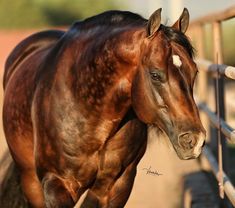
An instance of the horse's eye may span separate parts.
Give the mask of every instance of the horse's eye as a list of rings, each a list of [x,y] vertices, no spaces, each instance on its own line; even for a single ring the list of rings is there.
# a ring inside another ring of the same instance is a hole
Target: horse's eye
[[[162,82],[164,81],[165,74],[163,72],[156,70],[152,70],[154,71],[150,71],[150,75],[152,80]]]
[[[150,72],[151,76],[152,79],[158,81],[160,81],[160,77],[161,79],[160,75],[156,72]]]

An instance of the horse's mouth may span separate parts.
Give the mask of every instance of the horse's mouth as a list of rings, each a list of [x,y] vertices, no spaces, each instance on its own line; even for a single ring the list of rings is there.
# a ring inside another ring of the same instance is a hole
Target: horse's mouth
[[[178,154],[178,151],[177,154],[179,158],[179,159],[184,160],[196,159],[197,158],[200,156],[201,152],[197,154],[187,154],[189,155],[185,154],[186,155],[182,154]]]
[[[176,148],[173,144],[176,154],[177,152],[177,156],[180,158],[178,159],[185,160],[195,159],[199,157],[202,151],[202,146],[198,147],[195,148],[195,147],[189,150],[187,150],[180,148],[177,144],[177,146]]]

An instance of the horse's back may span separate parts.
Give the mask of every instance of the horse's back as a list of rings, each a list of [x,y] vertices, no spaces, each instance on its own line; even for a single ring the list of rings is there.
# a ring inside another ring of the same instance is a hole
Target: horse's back
[[[49,47],[54,44],[63,36],[64,32],[65,31],[55,30],[47,30],[49,31],[44,31],[33,34],[28,37],[19,43],[13,50],[8,57],[6,61],[3,80],[3,86],[5,90],[5,88],[8,82],[8,81],[15,70],[29,57],[34,54],[38,51],[43,49]]]

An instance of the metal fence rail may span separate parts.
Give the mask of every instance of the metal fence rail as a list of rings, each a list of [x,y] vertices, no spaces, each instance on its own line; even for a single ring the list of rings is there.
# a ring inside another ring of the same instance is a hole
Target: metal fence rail
[[[213,64],[211,61],[203,59],[197,59],[196,62],[199,67],[203,69],[207,72],[211,74],[215,77],[217,77],[217,70],[219,70],[220,75],[227,77],[227,78],[235,80],[235,67],[226,65],[224,64]]]
[[[212,23],[218,21],[224,21],[232,18],[235,17],[235,5],[229,8],[219,12],[215,12],[210,14],[197,19],[197,20],[191,23],[192,27],[195,24],[199,24]]]
[[[230,142],[235,144],[235,129],[234,129],[230,126],[222,119],[220,119],[220,121],[221,131],[224,135]],[[219,128],[219,124],[218,122],[217,115],[212,111],[209,108],[205,103],[200,103],[198,106],[200,110],[204,112],[208,117],[211,123],[214,127]]]
[[[210,165],[211,170],[219,183],[220,192],[221,199],[223,196],[223,189],[228,198],[230,206],[235,206],[235,191],[234,187],[226,173],[228,160],[227,155],[227,146],[226,141],[233,143],[235,143],[235,130],[226,123],[225,113],[224,92],[224,78],[235,80],[235,67],[226,65],[223,62],[222,24],[222,22],[235,17],[235,4],[234,6],[220,12],[213,13],[197,19],[191,23],[189,35],[195,42],[198,52],[198,56],[196,60],[201,73],[200,73],[196,89],[199,92],[197,96],[200,104],[198,106],[202,113],[202,121],[208,132],[210,130],[209,125],[214,127],[213,133],[208,133],[211,135],[216,135],[218,143],[217,145],[218,151],[218,159],[216,160],[209,147],[206,147],[203,152],[202,159],[206,160]],[[205,60],[205,46],[204,42],[205,36],[205,24],[212,24],[213,56],[213,61]],[[209,92],[209,84],[208,79],[209,77],[213,79],[215,92],[214,98],[216,105],[216,110],[215,112],[208,107],[208,98],[207,94],[201,92]],[[215,137],[211,137],[209,142],[213,143],[215,141]]]

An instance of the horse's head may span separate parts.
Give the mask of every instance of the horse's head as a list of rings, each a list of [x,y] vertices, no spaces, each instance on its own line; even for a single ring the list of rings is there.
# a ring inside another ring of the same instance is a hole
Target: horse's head
[[[185,9],[177,22],[171,27],[161,25],[161,8],[151,15],[146,28],[146,36],[141,47],[141,60],[139,68],[133,82],[132,89],[132,105],[139,119],[148,124],[154,125],[159,128],[167,134],[177,153],[180,159],[184,159],[197,158],[201,152],[201,148],[205,140],[205,131],[200,120],[198,110],[193,97],[193,87],[197,71],[197,67],[193,60],[193,49],[187,38],[184,34],[187,29],[189,21],[189,14],[187,9]]]

